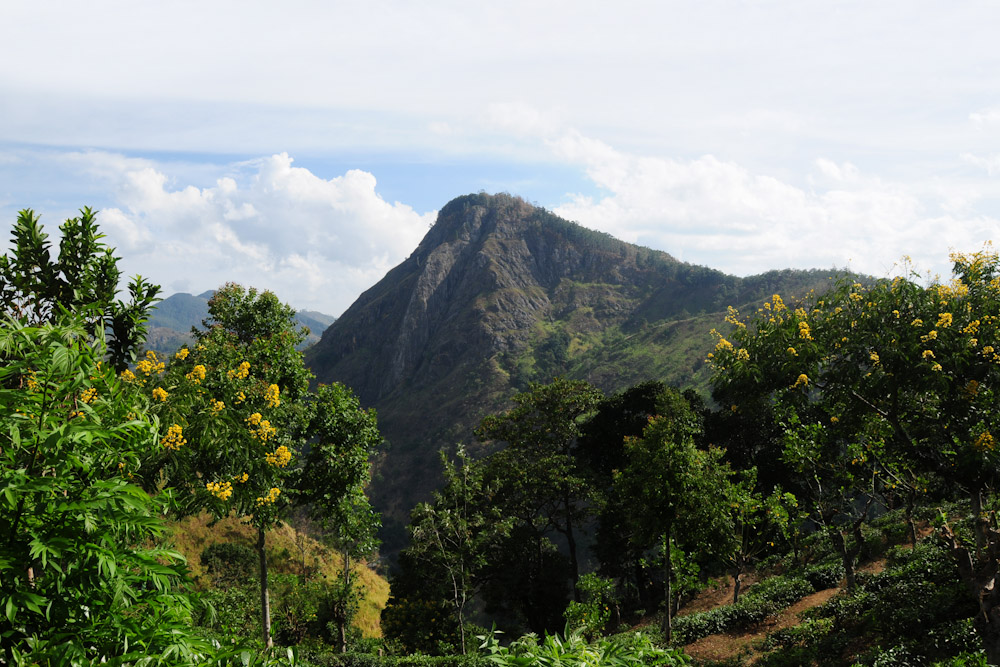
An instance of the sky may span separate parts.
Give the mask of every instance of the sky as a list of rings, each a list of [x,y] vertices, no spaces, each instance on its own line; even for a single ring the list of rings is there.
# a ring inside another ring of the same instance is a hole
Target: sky
[[[364,291],[412,252],[449,199],[472,192],[510,192],[590,228],[670,253],[679,259],[743,276],[781,268],[844,268],[884,277],[900,271],[903,256],[922,273],[948,275],[950,251],[971,252],[1000,236],[1000,4],[995,0],[875,0],[505,1],[346,2],[329,0],[159,2],[8,0],[0,4],[0,219],[13,222],[22,208],[38,212],[51,233],[82,206],[92,206],[127,275],[140,274],[171,292],[199,293],[232,280],[272,291],[294,307],[339,315]]]

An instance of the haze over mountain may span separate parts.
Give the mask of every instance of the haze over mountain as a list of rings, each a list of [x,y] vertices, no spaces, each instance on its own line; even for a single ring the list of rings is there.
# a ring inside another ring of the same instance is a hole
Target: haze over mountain
[[[435,487],[439,473],[438,451],[464,441],[476,452],[472,430],[485,415],[504,409],[513,392],[558,376],[586,379],[609,393],[652,378],[705,391],[709,375],[704,359],[715,343],[709,330],[722,327],[727,306],[753,304],[779,292],[789,297],[828,285],[832,272],[783,270],[742,278],[678,261],[669,254],[623,242],[564,220],[511,195],[472,194],[455,199],[442,208],[434,225],[413,253],[366,292],[331,326],[307,353],[307,362],[320,382],[340,381],[355,389],[364,404],[377,408],[380,427],[390,444],[371,489],[374,502],[384,514],[388,552],[396,546],[411,507]]]

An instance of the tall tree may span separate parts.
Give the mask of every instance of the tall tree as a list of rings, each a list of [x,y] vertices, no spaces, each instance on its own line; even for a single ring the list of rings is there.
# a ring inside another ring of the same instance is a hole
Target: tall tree
[[[352,561],[368,556],[378,548],[376,534],[381,522],[363,491],[370,478],[370,457],[382,442],[374,409],[364,410],[351,390],[339,384],[320,386],[310,400],[310,420],[307,432],[310,438],[294,485],[297,503],[304,506],[312,518],[319,521],[326,533],[326,539],[342,554],[342,568],[334,593],[334,615],[337,623],[341,652],[347,651],[347,629],[357,609],[358,592],[352,573]]]
[[[112,366],[120,372],[135,360],[137,351],[144,341],[150,306],[158,300],[159,286],[148,283],[140,276],[133,277],[128,286],[130,301],[117,300],[121,275],[113,249],[103,243],[94,211],[85,207],[78,217],[67,219],[60,227],[61,238],[57,257],[53,257],[53,247],[36,214],[30,208],[20,211],[11,234],[12,254],[0,256],[0,313],[23,324],[32,325],[58,322],[64,313],[72,312],[82,321],[93,341],[99,333],[105,340],[106,353]]]
[[[542,522],[532,518],[527,522],[539,528],[541,534],[552,528],[565,538],[569,553],[572,582],[574,589],[579,577],[577,531],[581,521],[591,512],[588,501],[593,488],[579,471],[573,454],[584,418],[595,409],[602,396],[599,390],[583,381],[557,379],[546,385],[532,384],[529,391],[514,395],[515,407],[504,414],[485,417],[475,434],[482,440],[506,444],[506,449],[491,458],[491,465],[499,482],[500,500],[517,504],[522,513],[534,511],[541,515]]]
[[[459,447],[455,462],[450,461],[443,450],[441,454],[445,483],[441,491],[435,492],[433,502],[420,504],[413,510],[410,529],[411,545],[407,550],[414,558],[424,561],[443,581],[450,594],[449,599],[459,632],[461,653],[467,653],[465,609],[481,583],[480,574],[496,541],[509,530],[510,519],[502,516],[498,507],[493,504],[492,491],[484,478],[484,468],[470,460],[463,447]]]
[[[339,385],[323,386],[311,394],[307,385],[312,377],[295,347],[305,335],[295,328],[294,311],[271,294],[228,283],[209,302],[209,315],[192,348],[182,348],[167,367],[151,354],[126,375],[147,388],[169,430],[153,468],[179,488],[187,490],[187,512],[207,507],[219,517],[232,513],[246,518],[257,528],[257,550],[260,572],[261,626],[265,645],[272,646],[266,535],[294,500],[308,504],[315,516],[339,522],[338,530],[352,534],[357,546],[369,542],[374,513],[364,510],[356,498],[368,480],[368,456],[380,441],[373,413],[362,410],[350,391]],[[159,478],[151,474],[146,483],[155,484]],[[348,560],[347,589],[351,590]]]
[[[665,560],[664,579],[666,607],[663,617],[663,631],[669,641],[672,633],[672,616],[673,548],[680,534],[690,546],[708,546],[726,533],[722,518],[727,500],[730,472],[722,461],[722,451],[717,449],[700,450],[695,446],[696,420],[684,398],[676,394],[668,413],[650,419],[642,437],[628,439],[626,446],[628,461],[615,483],[630,505],[629,520],[634,527],[634,537],[646,549],[661,541]]]

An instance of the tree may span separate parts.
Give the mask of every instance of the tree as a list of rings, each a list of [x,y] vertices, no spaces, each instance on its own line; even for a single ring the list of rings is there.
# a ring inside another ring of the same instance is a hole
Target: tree
[[[913,350],[924,345],[915,313],[925,308],[926,296],[921,288],[901,280],[876,284],[870,288],[848,279],[820,298],[814,295],[789,308],[778,294],[764,304],[753,323],[745,324],[731,313],[734,343],[721,336],[711,359],[716,366],[715,396],[738,413],[752,410],[763,401],[771,403],[781,428],[779,443],[783,461],[792,470],[816,521],[828,532],[842,560],[849,588],[854,588],[856,559],[862,545],[861,530],[875,501],[889,488],[908,484],[916,490],[913,461],[914,450],[906,444],[906,429],[897,429],[917,412],[919,403],[908,400],[909,384],[920,369],[912,365]]]
[[[664,579],[666,607],[663,619],[663,631],[669,642],[672,631],[672,615],[673,546],[681,534],[687,544],[701,546],[712,544],[725,532],[721,522],[730,473],[721,460],[723,453],[717,449],[700,450],[695,445],[696,419],[680,394],[675,394],[671,412],[650,419],[642,437],[629,439],[626,444],[628,463],[616,479],[616,485],[633,508],[629,515],[637,542],[648,548],[660,541],[665,560]]]
[[[196,334],[196,345],[178,350],[168,367],[152,353],[124,377],[146,388],[168,430],[145,482],[150,485],[158,484],[161,474],[185,494],[187,513],[206,508],[220,517],[235,513],[257,527],[262,635],[266,646],[272,646],[266,536],[292,502],[306,507],[309,514],[331,529],[345,560],[333,610],[340,626],[341,648],[345,648],[347,626],[357,602],[349,561],[374,551],[378,518],[362,492],[369,479],[369,457],[381,440],[373,411],[363,410],[351,390],[338,384],[321,386],[314,392],[309,391],[310,374],[297,347],[306,334],[295,329],[294,310],[279,301],[274,294],[227,283],[209,300],[209,317]]]
[[[943,531],[980,612],[974,621],[991,663],[1000,660],[1000,595],[993,583],[1000,567],[1000,534],[983,509],[995,487],[998,460],[993,432],[999,427],[995,391],[1000,379],[1000,260],[990,248],[970,255],[953,255],[953,280],[924,286],[902,277],[865,286],[847,278],[823,296],[811,295],[796,308],[788,309],[777,295],[749,323],[734,322],[733,343],[721,337],[714,353],[716,396],[742,410],[741,396],[764,396],[775,403],[784,419],[786,458],[814,479],[812,498],[820,521],[840,494],[842,520],[832,514],[828,520],[846,563],[857,547],[858,529],[865,513],[855,508],[870,504],[873,498],[903,492],[910,508],[935,477],[964,490],[970,498],[975,523],[970,539],[946,524]],[[854,534],[854,547],[836,537],[840,531]]]
[[[757,489],[756,468],[741,472],[740,479],[728,487],[730,493],[728,507],[724,513],[729,527],[724,540],[724,553],[730,567],[734,584],[733,604],[738,604],[742,586],[742,577],[759,556],[774,546],[774,540],[789,531],[797,501],[792,494],[776,490],[766,497]]]
[[[444,487],[435,493],[433,503],[421,503],[412,512],[410,530],[411,544],[407,551],[416,559],[423,561],[441,578],[449,593],[449,600],[458,627],[462,654],[467,654],[465,608],[481,584],[480,575],[487,561],[488,554],[498,539],[508,531],[510,522],[492,502],[492,491],[485,480],[483,467],[474,463],[460,446],[454,462],[450,461],[444,451],[441,452],[445,483]]]
[[[377,532],[381,522],[363,491],[370,478],[369,457],[382,442],[374,409],[364,410],[350,389],[339,384],[320,386],[310,401],[309,443],[294,486],[297,503],[306,507],[310,516],[320,522],[333,546],[341,552],[343,566],[333,594],[333,615],[337,623],[341,653],[347,650],[346,630],[358,608],[358,593],[351,572],[351,561],[368,556],[378,548]]]
[[[149,451],[158,446],[155,421],[147,414],[145,398],[102,361],[106,351],[99,338],[92,343],[88,323],[68,315],[55,322],[32,327],[7,319],[0,335],[0,467],[0,641],[7,664],[75,664],[116,660],[126,663],[144,656],[177,664],[202,664],[215,652],[208,643],[189,633],[191,602],[182,588],[186,582],[181,555],[155,545],[166,529],[161,518],[170,494],[148,495],[131,480]]]
[[[593,489],[579,473],[573,454],[584,416],[593,411],[602,397],[599,390],[585,382],[557,379],[547,385],[531,384],[529,391],[514,395],[515,408],[501,415],[492,415],[485,418],[475,432],[480,440],[506,443],[507,449],[491,457],[491,465],[498,481],[501,501],[518,503],[522,510],[533,507],[543,515],[545,526],[538,531],[543,534],[550,527],[565,537],[569,553],[573,587],[580,578],[575,527],[591,512],[586,502]],[[532,517],[529,522],[536,525]]]
[[[182,347],[167,366],[151,353],[123,376],[148,389],[163,422],[170,426],[145,482],[155,485],[162,471],[169,483],[184,492],[187,513],[207,508],[219,517],[234,513],[251,521],[256,528],[260,576],[261,622],[265,646],[272,645],[265,534],[276,524],[287,504],[293,463],[309,421],[306,399],[310,375],[294,347],[304,335],[294,330],[294,312],[272,294],[227,283],[209,300],[209,319],[204,322],[206,329],[196,332],[195,348]]]
[[[57,259],[52,257],[52,247],[37,215],[30,209],[21,210],[12,231],[12,254],[0,257],[0,313],[25,325],[54,324],[70,311],[79,317],[92,341],[100,333],[106,341],[105,347],[111,366],[122,372],[134,359],[145,338],[149,307],[158,300],[159,286],[148,283],[138,275],[128,285],[130,300],[126,302],[116,299],[121,276],[113,250],[102,242],[104,235],[99,232],[95,212],[84,207],[79,217],[66,220],[60,228],[61,238]]]
[[[592,551],[599,561],[601,573],[617,578],[632,608],[650,609],[657,604],[650,574],[657,567],[652,559],[646,558],[649,546],[637,539],[634,525],[629,519],[634,501],[613,484],[616,471],[624,469],[628,461],[626,439],[641,437],[652,416],[671,413],[677,392],[661,382],[650,381],[638,384],[600,402],[595,413],[585,424],[574,453],[584,472],[598,491],[596,538]],[[697,439],[700,429],[698,414],[691,405],[691,429]],[[690,403],[690,397],[685,393],[684,398]]]

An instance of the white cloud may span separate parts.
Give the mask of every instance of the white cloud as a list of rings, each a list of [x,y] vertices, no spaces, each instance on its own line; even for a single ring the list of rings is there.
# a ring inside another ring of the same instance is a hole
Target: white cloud
[[[100,152],[69,154],[64,159],[98,176],[114,191],[114,205],[104,209],[99,219],[112,244],[118,246],[125,270],[164,284],[167,291],[212,289],[229,280],[269,289],[296,306],[339,315],[362,292],[413,250],[434,218],[434,212],[419,214],[405,204],[385,202],[377,193],[375,176],[357,169],[326,180],[303,168],[292,167],[292,158],[283,153],[239,165],[229,165],[236,173],[220,177],[209,187],[173,184],[167,166]]]
[[[969,118],[972,122],[978,125],[987,125],[1000,123],[1000,108],[990,108],[975,112],[969,114]]]
[[[598,197],[572,196],[568,202],[554,209],[557,214],[633,242],[664,250],[684,260],[743,275],[784,267],[803,268],[845,267],[876,275],[885,275],[903,254],[912,256],[917,266],[945,275],[949,248],[975,250],[1000,230],[1000,220],[972,210],[976,193],[961,185],[954,191],[941,182],[929,193],[921,188],[889,182],[861,172],[855,165],[818,157],[807,189],[710,155],[687,160],[629,154],[571,131],[548,142],[556,154],[585,168],[589,177],[606,193]]]

